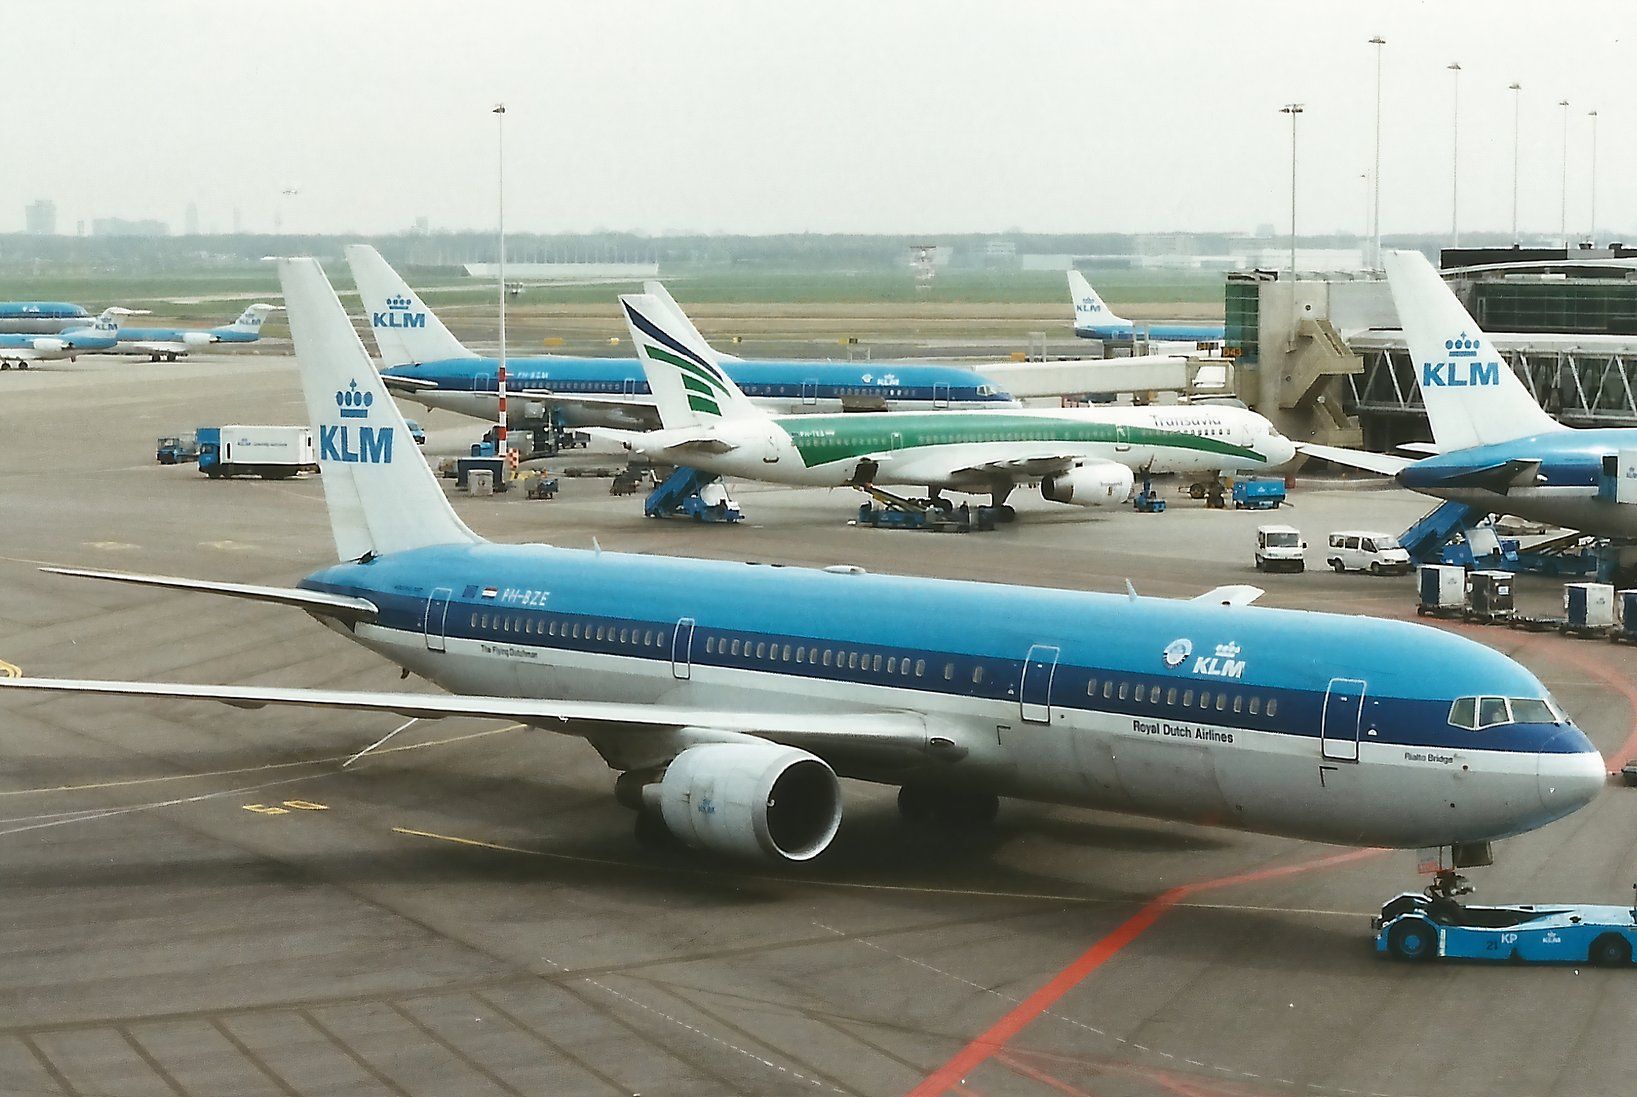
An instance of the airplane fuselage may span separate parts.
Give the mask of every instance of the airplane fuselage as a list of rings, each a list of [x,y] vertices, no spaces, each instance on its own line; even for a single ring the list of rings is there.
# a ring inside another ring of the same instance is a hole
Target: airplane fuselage
[[[686,453],[685,464],[724,474],[793,485],[840,486],[857,482],[989,492],[998,484],[1040,479],[1042,472],[1082,463],[1108,462],[1158,474],[1251,471],[1277,467],[1290,459],[1293,447],[1258,414],[1230,407],[1197,408],[1172,406],[941,412],[936,414],[855,414],[724,421],[712,434],[733,447],[718,454],[703,449]],[[663,452],[667,436],[661,431],[646,452]]]
[[[722,368],[754,402],[773,414],[815,414],[877,410],[929,410],[1015,407],[1018,403],[1001,388],[972,371],[957,367],[903,363],[838,363],[791,361],[727,361]],[[629,427],[652,424],[651,405],[627,409],[595,398],[649,398],[651,389],[637,359],[543,356],[508,359],[508,402],[519,406],[531,403],[524,391],[549,392],[563,425]],[[490,358],[468,358],[383,368],[382,375],[433,384],[394,394],[424,405],[492,421],[497,409],[497,362]],[[591,399],[575,404],[578,394]]]
[[[1619,503],[1604,489],[1604,459],[1625,450],[1637,450],[1637,430],[1622,428],[1591,428],[1547,432],[1507,442],[1452,451],[1418,461],[1396,474],[1400,485],[1433,497],[1466,503],[1484,512],[1500,512],[1597,536],[1637,537],[1637,505]],[[1527,478],[1528,483],[1498,486],[1491,472],[1516,461],[1540,463]]]
[[[448,690],[466,694],[660,703],[698,709],[706,726],[712,707],[774,713],[884,711],[922,713],[928,733],[952,743],[946,760],[913,760],[832,744],[824,752],[842,774],[892,784],[921,782],[1343,843],[1412,847],[1492,840],[1543,824],[1579,807],[1603,781],[1602,759],[1564,716],[1470,731],[1449,723],[1455,698],[1488,695],[1544,700],[1547,692],[1525,669],[1471,640],[1410,623],[1076,592],[522,546],[480,545],[421,549],[327,568],[302,581],[305,588],[369,599],[381,609],[374,623],[331,627]],[[614,768],[663,765],[677,744],[641,730],[587,736]]]

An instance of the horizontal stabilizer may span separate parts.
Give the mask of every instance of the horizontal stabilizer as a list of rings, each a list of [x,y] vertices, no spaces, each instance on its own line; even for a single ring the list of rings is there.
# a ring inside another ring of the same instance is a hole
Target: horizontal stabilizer
[[[351,622],[372,621],[379,615],[378,607],[366,599],[304,589],[221,582],[149,574],[110,572],[76,568],[42,567],[43,572],[144,586],[192,591],[301,608],[315,614]]]
[[[603,427],[586,427],[580,429],[592,437],[615,442],[645,454],[675,453],[680,455],[705,453],[718,454],[730,452],[738,447],[733,443],[706,431],[692,431],[687,429],[650,431],[635,431]]]
[[[1390,455],[1308,443],[1296,443],[1298,453],[1348,467],[1355,468],[1385,476],[1395,476],[1398,472],[1415,463],[1417,459],[1398,457]]]

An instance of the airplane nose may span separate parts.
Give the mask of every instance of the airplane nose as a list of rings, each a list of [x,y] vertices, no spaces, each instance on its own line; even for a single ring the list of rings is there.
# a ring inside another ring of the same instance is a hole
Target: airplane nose
[[[1607,783],[1607,774],[1603,758],[1578,729],[1571,728],[1559,732],[1548,741],[1544,750],[1537,755],[1537,784],[1542,806],[1556,818],[1567,816],[1592,801]]]

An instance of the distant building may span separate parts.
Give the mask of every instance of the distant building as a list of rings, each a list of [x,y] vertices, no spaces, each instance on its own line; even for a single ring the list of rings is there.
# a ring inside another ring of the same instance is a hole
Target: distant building
[[[28,205],[25,209],[25,224],[27,233],[33,235],[55,235],[57,231],[57,211],[54,202],[47,199],[40,199]]]
[[[185,231],[188,236],[197,236],[200,231],[199,214],[196,202],[188,202],[185,213]]]
[[[431,230],[429,217],[425,216],[417,216],[414,222],[414,234],[424,236],[430,235]]]
[[[92,220],[92,234],[96,236],[169,236],[169,226],[164,222],[152,219],[97,218]]]

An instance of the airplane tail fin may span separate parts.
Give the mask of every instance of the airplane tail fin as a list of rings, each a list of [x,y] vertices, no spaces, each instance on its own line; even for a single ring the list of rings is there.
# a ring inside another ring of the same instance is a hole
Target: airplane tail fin
[[[1075,327],[1090,327],[1098,325],[1130,325],[1130,321],[1113,313],[1080,271],[1071,269],[1067,275],[1075,316]]]
[[[110,334],[117,333],[122,326],[126,317],[136,315],[147,315],[147,310],[135,310],[119,306],[113,306],[104,310],[93,322],[90,326],[92,330],[101,333]]]
[[[1411,251],[1393,251],[1384,258],[1388,281],[1435,439],[1442,451],[1503,442],[1563,428],[1543,410],[1423,254]]]
[[[471,545],[482,541],[458,518],[417,447],[318,262],[308,257],[277,260],[304,395],[317,446],[325,498],[339,559],[348,560],[436,545]]]
[[[259,334],[263,324],[270,314],[280,310],[280,306],[263,303],[256,303],[248,306],[227,329],[232,331],[251,334]]]
[[[357,244],[345,247],[346,257],[362,299],[364,314],[379,350],[384,368],[455,359],[467,359],[479,357],[460,342],[372,246]]]
[[[767,418],[722,371],[718,356],[668,294],[620,295],[630,332],[657,405],[662,425],[667,430],[706,426],[727,419]]]

